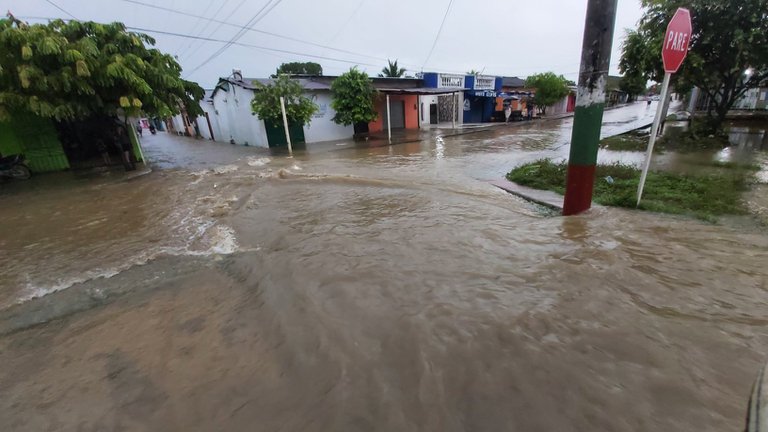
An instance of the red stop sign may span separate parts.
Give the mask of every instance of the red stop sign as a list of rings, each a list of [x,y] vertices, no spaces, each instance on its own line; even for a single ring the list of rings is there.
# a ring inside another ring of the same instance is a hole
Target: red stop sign
[[[674,73],[678,71],[687,54],[692,32],[692,27],[690,13],[688,9],[682,8],[678,8],[675,14],[668,25],[664,39],[662,53],[663,62],[665,71],[669,73]]]

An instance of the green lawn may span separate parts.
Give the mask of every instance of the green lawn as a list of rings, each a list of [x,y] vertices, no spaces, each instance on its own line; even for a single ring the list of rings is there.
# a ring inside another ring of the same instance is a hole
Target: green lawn
[[[715,174],[686,175],[666,172],[649,172],[640,209],[659,212],[688,215],[710,221],[717,221],[717,216],[732,214],[744,214],[748,212],[741,198],[741,193],[748,189],[748,180],[752,174],[751,170],[735,167]],[[593,199],[596,203],[608,206],[635,208],[637,187],[640,175],[640,170],[632,166],[613,164],[597,166]],[[565,183],[567,165],[543,159],[514,168],[506,176],[508,180],[526,186],[538,189],[549,190],[563,194]]]

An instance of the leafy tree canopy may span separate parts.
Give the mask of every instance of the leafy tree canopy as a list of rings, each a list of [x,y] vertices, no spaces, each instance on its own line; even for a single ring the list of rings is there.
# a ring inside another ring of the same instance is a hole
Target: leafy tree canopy
[[[332,106],[336,113],[332,120],[337,124],[350,125],[371,122],[377,118],[373,100],[376,92],[367,74],[354,67],[347,72],[341,75],[333,81],[331,88],[333,95]]]
[[[646,88],[647,79],[641,75],[626,75],[621,78],[619,85],[619,89],[627,93],[630,97],[638,95],[644,93]]]
[[[197,84],[181,79],[181,67],[171,56],[149,47],[154,45],[155,40],[144,34],[128,32],[122,23],[103,24],[89,22],[54,20],[46,24],[29,25],[16,19],[10,15],[0,22],[0,120],[9,120],[14,113],[25,112],[59,120],[81,119],[93,115],[135,114],[142,111],[150,115],[166,116],[180,112],[183,106],[191,116],[203,112],[198,103],[205,93]]]
[[[711,99],[712,107],[709,113],[714,127],[719,127],[734,102],[748,89],[756,86],[768,76],[768,0],[643,0],[644,13],[637,29],[628,31],[622,46],[622,55],[619,66],[625,75],[649,79],[660,82],[664,75],[661,53],[666,26],[678,7],[685,7],[691,11],[693,32],[691,36],[688,56],[679,71],[673,77],[673,83],[678,91],[684,92],[696,85]],[[755,71],[750,75],[744,75],[747,68]]]
[[[277,69],[276,72],[272,77],[273,79],[282,74],[293,75],[307,75],[322,76],[323,72],[322,67],[320,64],[312,62],[289,62],[281,64]]]
[[[568,85],[568,80],[561,75],[557,75],[552,72],[546,72],[535,74],[528,77],[525,82],[526,87],[535,89],[535,94],[533,104],[543,110],[566,97],[570,92]]]
[[[282,113],[280,105],[280,96],[284,97],[285,101],[286,116],[290,123],[306,125],[311,121],[313,114],[319,109],[312,99],[304,95],[303,89],[300,83],[286,75],[281,75],[268,85],[258,84],[251,105],[253,113],[264,121],[282,122]]]
[[[383,68],[381,72],[378,76],[381,77],[390,77],[397,78],[401,77],[405,74],[406,70],[405,68],[399,68],[397,59],[393,62],[390,60],[388,60],[388,66]]]

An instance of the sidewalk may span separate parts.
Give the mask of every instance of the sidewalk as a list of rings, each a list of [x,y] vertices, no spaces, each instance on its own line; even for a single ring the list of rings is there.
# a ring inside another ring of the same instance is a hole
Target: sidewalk
[[[562,213],[563,196],[551,191],[534,189],[511,182],[506,179],[491,180],[489,183],[509,193],[535,203],[552,209]]]

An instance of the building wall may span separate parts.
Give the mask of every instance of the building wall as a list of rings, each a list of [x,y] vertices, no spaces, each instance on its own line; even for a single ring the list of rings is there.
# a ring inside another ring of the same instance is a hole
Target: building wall
[[[345,126],[334,123],[332,120],[336,113],[331,106],[332,97],[330,92],[324,91],[320,92],[314,92],[314,101],[318,106],[319,110],[308,125],[304,125],[304,132],[306,143],[336,140],[351,138],[354,134],[354,129],[352,125]]]
[[[418,96],[414,95],[390,95],[390,103],[404,101],[405,129],[417,129],[419,126],[418,101]],[[376,110],[379,114],[376,120],[369,123],[369,132],[373,133],[387,130],[384,121],[386,113],[386,96],[382,95],[376,100],[374,105]]]
[[[759,97],[756,105],[756,109],[768,109],[768,87],[762,87],[761,89],[760,87]]]
[[[208,118],[210,121],[211,128],[213,131],[213,137],[209,136],[211,135],[205,116],[201,116],[197,119],[200,130],[203,137],[217,141],[222,141],[222,133],[219,124],[219,119],[216,114],[215,109],[212,103],[205,101],[200,103],[202,109],[208,114]]]
[[[758,101],[760,94],[759,88],[751,88],[746,91],[741,97],[737,99],[733,106],[733,109],[748,109],[746,110],[756,109]]]
[[[253,91],[232,85],[228,91],[218,91],[214,96],[213,101],[221,129],[221,141],[228,141],[233,140],[235,144],[247,145],[259,147],[268,147],[267,137],[263,121],[251,113],[250,103],[253,97]]]
[[[569,96],[566,96],[556,103],[550,106],[546,107],[546,115],[555,115],[564,114],[568,112],[568,102]]]

